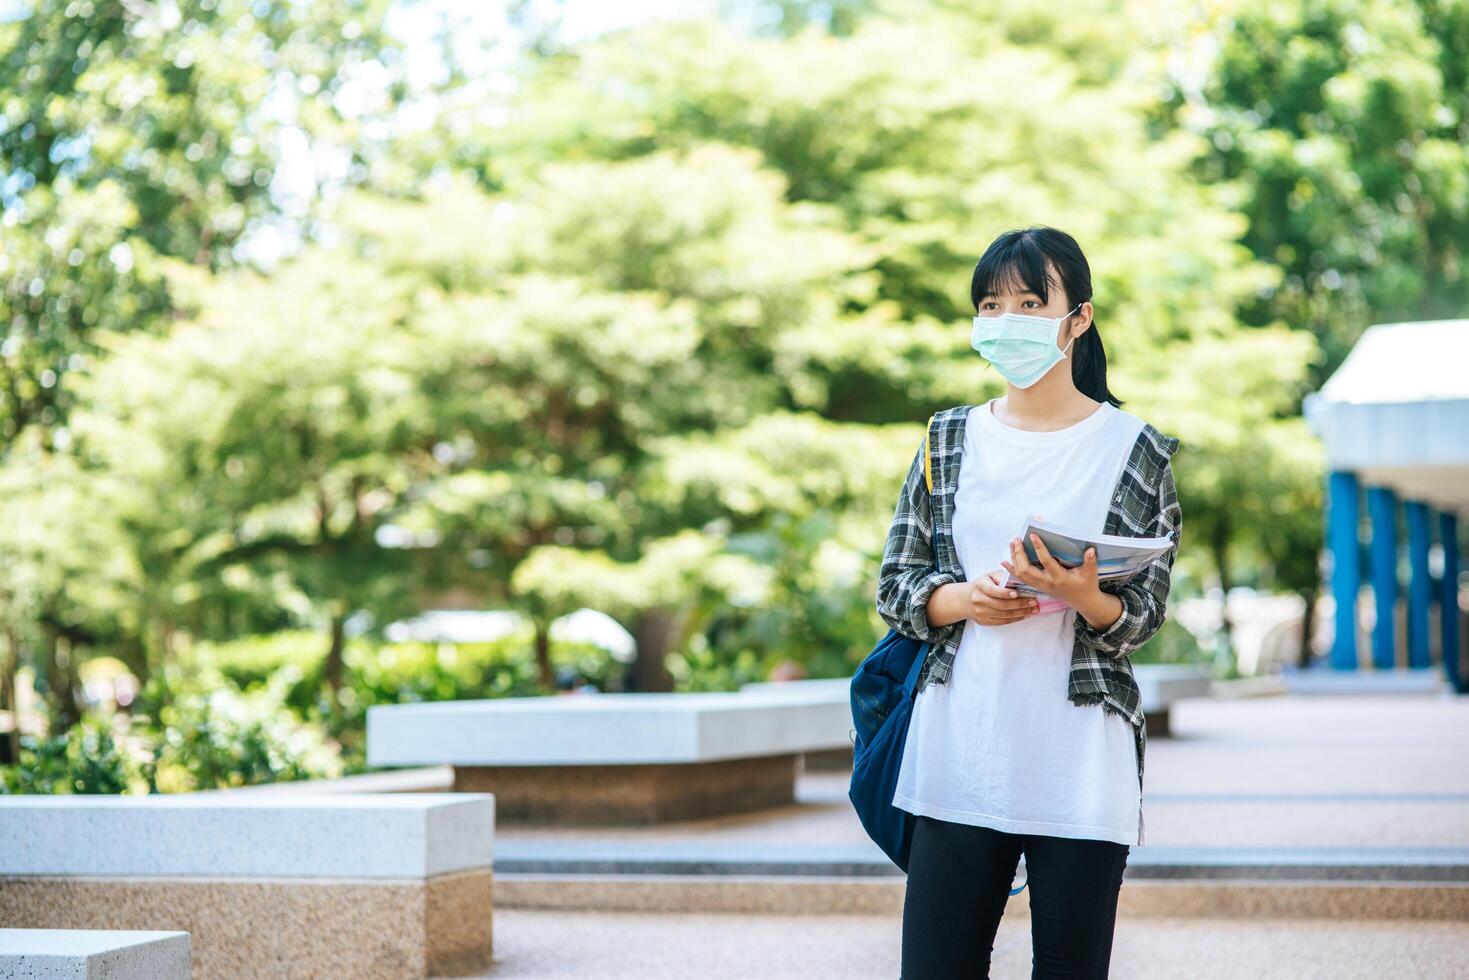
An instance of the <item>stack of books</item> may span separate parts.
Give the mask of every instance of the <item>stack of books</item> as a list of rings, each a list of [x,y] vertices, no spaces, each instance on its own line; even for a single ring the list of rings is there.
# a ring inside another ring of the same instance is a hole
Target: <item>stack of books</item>
[[[1070,568],[1081,566],[1086,548],[1095,547],[1099,584],[1111,580],[1124,581],[1135,576],[1151,563],[1168,552],[1173,545],[1176,533],[1157,537],[1135,537],[1090,533],[1028,515],[1020,535],[1028,560],[1037,568],[1041,567],[1036,547],[1030,536],[1036,534],[1059,565]],[[1016,579],[1012,574],[1007,574],[1003,586],[1039,600],[1039,613],[1057,612],[1070,608],[1068,604]]]

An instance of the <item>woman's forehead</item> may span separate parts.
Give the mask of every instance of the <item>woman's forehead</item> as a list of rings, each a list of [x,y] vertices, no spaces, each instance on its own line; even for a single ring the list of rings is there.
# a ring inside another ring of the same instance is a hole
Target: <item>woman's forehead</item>
[[[993,296],[1033,296],[1039,299],[1044,298],[1043,294],[1039,293],[1026,282],[1022,270],[1013,263],[996,273],[995,280],[987,284],[987,288],[981,292],[980,300]],[[1045,268],[1046,282],[1036,285],[1042,289],[1054,289],[1057,285],[1054,270],[1048,261]]]

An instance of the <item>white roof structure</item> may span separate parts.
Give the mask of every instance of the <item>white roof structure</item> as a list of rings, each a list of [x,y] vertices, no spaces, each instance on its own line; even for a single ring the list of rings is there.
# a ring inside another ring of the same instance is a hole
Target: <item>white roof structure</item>
[[[426,610],[416,617],[392,623],[385,627],[385,636],[391,643],[412,641],[453,644],[463,644],[495,641],[521,628],[526,620],[521,614],[507,610],[456,610]],[[629,663],[636,657],[636,639],[613,618],[597,610],[583,608],[551,622],[550,637],[559,642],[578,642],[599,646],[618,662]]]
[[[1402,500],[1421,500],[1441,510],[1469,514],[1469,318],[1380,324],[1368,327],[1343,363],[1319,391],[1306,396],[1303,407],[1307,421],[1325,443],[1330,469],[1353,471],[1364,485],[1390,486]]]
[[[518,613],[500,610],[428,610],[413,618],[392,623],[385,627],[384,633],[389,642],[419,642],[461,644],[495,641],[517,630],[524,621]]]

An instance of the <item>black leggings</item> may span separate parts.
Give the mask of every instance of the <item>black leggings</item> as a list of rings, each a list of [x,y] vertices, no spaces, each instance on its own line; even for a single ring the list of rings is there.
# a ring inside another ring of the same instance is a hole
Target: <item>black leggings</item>
[[[1109,841],[1011,833],[920,816],[916,816],[905,896],[902,936],[902,980],[988,977],[994,939],[1023,850],[1032,922],[1033,978],[1107,978],[1118,896],[1130,846]]]

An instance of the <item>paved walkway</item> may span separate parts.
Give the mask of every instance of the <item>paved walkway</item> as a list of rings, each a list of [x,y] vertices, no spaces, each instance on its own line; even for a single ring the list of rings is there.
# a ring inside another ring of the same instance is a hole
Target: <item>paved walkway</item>
[[[1416,695],[1282,696],[1225,700],[1188,699],[1172,707],[1172,738],[1154,737],[1148,741],[1144,794],[1147,842],[1133,853],[1174,847],[1303,848],[1374,847],[1469,850],[1469,697]],[[585,828],[497,825],[496,845],[534,842],[646,842],[651,846],[706,842],[782,845],[870,845],[846,797],[850,773],[807,772],[798,781],[797,804],[748,815],[667,823],[654,826]],[[497,853],[514,854],[517,847],[497,848]]]
[[[831,978],[897,978],[900,964],[901,919],[889,916],[803,916],[595,913],[496,910],[495,919],[496,968],[485,976],[503,980],[511,978],[800,978],[804,980]],[[1111,976],[1120,980],[1306,980],[1310,978],[1378,980],[1383,977],[1460,979],[1469,975],[1469,923],[1362,920],[1327,922],[1308,920],[1150,919],[1118,922],[1111,961]],[[1028,922],[1002,922],[995,946],[991,976],[998,980],[1029,980],[1031,952]]]
[[[1350,878],[1384,877],[1469,887],[1469,698],[1438,695],[1287,696],[1227,700],[1192,699],[1173,706],[1173,737],[1149,740],[1145,799],[1149,843],[1134,850],[1129,876],[1138,879],[1149,862],[1180,867],[1200,858],[1288,870],[1293,862],[1342,861]],[[895,977],[898,973],[902,918],[895,914],[793,915],[669,912],[586,912],[495,908],[496,977]],[[1119,916],[1111,976],[1139,980],[1188,978],[1469,977],[1469,917],[1415,919],[1163,917]],[[804,773],[795,805],[760,814],[629,828],[497,827],[497,866],[539,856],[736,855],[858,854],[870,846],[846,799],[848,773]],[[1001,922],[992,977],[1026,978],[1030,969],[1029,920],[1017,914]]]

